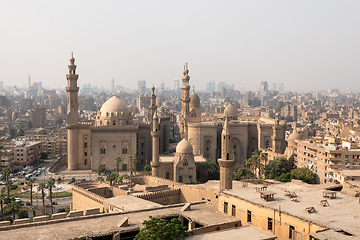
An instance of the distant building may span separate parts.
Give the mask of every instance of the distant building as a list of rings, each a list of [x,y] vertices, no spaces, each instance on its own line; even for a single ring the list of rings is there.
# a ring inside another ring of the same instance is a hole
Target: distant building
[[[138,90],[139,94],[144,94],[146,91],[146,81],[142,80],[143,81],[138,81]]]
[[[282,83],[279,83],[279,86],[278,91],[280,92],[284,92],[284,83],[280,82]]]
[[[18,166],[19,167],[24,167],[34,163],[40,160],[41,154],[41,143],[39,142],[32,142],[16,141],[13,150],[14,157],[13,161],[14,165]]]
[[[32,111],[32,127],[35,128],[46,127],[47,123],[46,114],[46,108],[37,108]]]
[[[176,91],[179,89],[179,80],[175,79],[173,81],[173,90]]]
[[[2,81],[0,81],[0,90],[3,90],[4,89],[4,85]]]

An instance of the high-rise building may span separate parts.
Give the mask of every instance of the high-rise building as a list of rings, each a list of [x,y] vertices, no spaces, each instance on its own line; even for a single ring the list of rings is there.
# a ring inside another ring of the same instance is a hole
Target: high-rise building
[[[161,88],[160,86],[161,91],[165,91],[165,83],[161,83]]]
[[[111,91],[114,92],[115,92],[115,82],[114,77],[111,81]]]
[[[146,81],[142,80],[140,81],[138,81],[138,90],[139,94],[144,94],[146,91]]]
[[[277,84],[278,83],[274,82],[271,84],[271,86],[270,90],[273,91],[277,91]]]
[[[222,88],[225,87],[226,88],[225,84],[226,86],[225,82],[216,82],[216,90],[217,92],[221,92]]]
[[[280,92],[284,92],[284,83],[280,82],[282,83],[279,83],[279,86],[278,91]]]
[[[215,90],[215,82],[213,81],[208,81],[207,84],[207,92],[214,92]]]
[[[179,80],[178,79],[174,79],[173,82],[173,90],[176,91],[179,89]]]

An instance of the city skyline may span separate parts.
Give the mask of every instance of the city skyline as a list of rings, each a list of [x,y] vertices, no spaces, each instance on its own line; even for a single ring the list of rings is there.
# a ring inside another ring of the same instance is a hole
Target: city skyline
[[[173,3],[157,1],[153,2],[121,3],[111,1],[106,5],[91,1],[51,3],[44,1],[38,1],[30,3],[23,1],[21,5],[10,2],[0,2],[0,9],[3,30],[1,62],[3,68],[1,81],[6,85],[26,86],[30,74],[32,82],[42,82],[45,88],[61,88],[66,81],[65,76],[67,63],[72,51],[77,61],[80,87],[89,83],[93,86],[103,86],[107,89],[111,89],[111,80],[115,78],[115,85],[121,85],[127,88],[136,89],[137,80],[146,80],[148,85],[160,86],[163,81],[167,88],[171,88],[174,79],[181,79],[184,64],[188,61],[192,86],[199,90],[206,90],[206,82],[211,81],[224,82],[229,85],[234,84],[235,89],[258,90],[261,81],[266,81],[270,84],[283,82],[287,91],[305,92],[337,88],[343,91],[360,91],[356,84],[360,76],[358,68],[360,51],[358,44],[360,36],[357,31],[360,17],[357,13],[360,5],[357,1],[348,1],[344,4],[336,1],[296,2],[278,1],[269,3],[264,1],[259,3],[248,1],[218,3],[206,1]]]

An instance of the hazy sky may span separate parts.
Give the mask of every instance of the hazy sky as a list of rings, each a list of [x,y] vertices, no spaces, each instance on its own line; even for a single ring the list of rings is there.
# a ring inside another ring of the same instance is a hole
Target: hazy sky
[[[109,88],[113,77],[116,84],[136,89],[138,80],[146,80],[148,88],[153,84],[158,87],[162,81],[171,88],[173,79],[181,79],[184,62],[188,62],[191,77],[190,84],[195,85],[195,89],[206,89],[206,81],[223,81],[229,84],[234,84],[236,89],[244,87],[248,90],[257,90],[261,81],[276,82],[284,82],[285,90],[298,91],[307,91],[323,89],[338,88],[344,91],[360,91],[360,1],[305,0],[297,1],[269,1],[241,0],[227,1],[153,1],[88,1],[36,1],[0,1],[0,67],[1,71],[0,80],[6,85],[25,86],[30,73],[33,82],[41,81],[45,87],[65,87],[67,68],[72,50],[78,66],[79,86],[88,83]]]

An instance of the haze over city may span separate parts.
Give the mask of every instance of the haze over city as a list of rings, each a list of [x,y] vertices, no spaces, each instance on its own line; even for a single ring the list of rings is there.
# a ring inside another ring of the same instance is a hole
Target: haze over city
[[[138,80],[146,80],[149,85],[159,86],[162,82],[171,87],[173,79],[180,79],[184,63],[188,61],[192,85],[197,89],[205,90],[207,81],[219,81],[235,85],[235,89],[257,90],[261,81],[284,83],[286,91],[313,91],[337,88],[343,91],[359,91],[360,41],[359,1],[186,1],[105,1],[63,1],[59,2],[39,1],[1,1],[0,6],[0,24],[2,32],[0,62],[2,69],[1,81],[8,86],[26,86],[29,74],[33,82],[42,82],[45,88],[63,88],[66,81],[65,75],[69,57],[73,51],[78,66],[79,86],[89,83],[107,88],[111,87],[111,79],[115,78],[115,84],[136,90]]]

